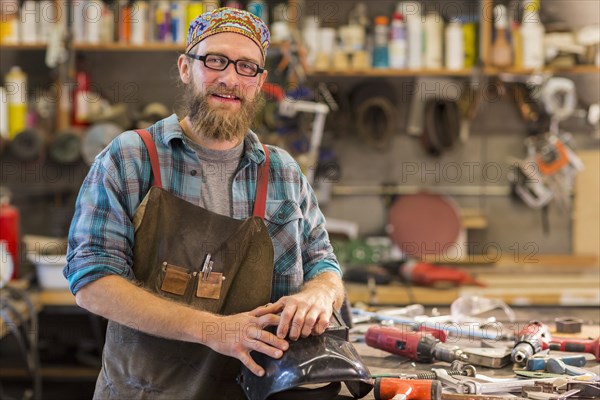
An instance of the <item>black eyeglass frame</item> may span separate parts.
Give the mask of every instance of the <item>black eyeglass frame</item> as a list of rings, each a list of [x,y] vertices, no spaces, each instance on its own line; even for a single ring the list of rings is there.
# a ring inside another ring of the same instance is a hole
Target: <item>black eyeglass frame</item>
[[[217,54],[213,54],[197,55],[189,53],[183,53],[188,57],[200,61],[202,61],[205,67],[211,70],[218,71],[223,71],[227,69],[230,64],[234,64],[234,68],[237,74],[241,76],[248,77],[255,77],[259,74],[264,73],[265,69],[260,67],[257,63],[248,60],[240,59],[234,61],[223,55]],[[216,69],[207,65],[206,62],[206,58],[210,56],[214,56],[223,58],[227,60],[227,64],[221,69]],[[257,66],[257,72],[253,75],[248,75],[240,73],[238,69],[237,62],[245,62],[253,64]]]

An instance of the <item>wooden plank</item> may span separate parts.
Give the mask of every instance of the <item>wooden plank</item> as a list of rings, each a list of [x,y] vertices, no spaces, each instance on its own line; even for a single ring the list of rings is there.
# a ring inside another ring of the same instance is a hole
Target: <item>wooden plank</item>
[[[578,154],[585,166],[585,170],[578,174],[575,184],[574,192],[575,194],[573,210],[573,252],[576,254],[592,254],[600,258],[600,198],[599,194],[600,188],[600,151],[580,151]]]

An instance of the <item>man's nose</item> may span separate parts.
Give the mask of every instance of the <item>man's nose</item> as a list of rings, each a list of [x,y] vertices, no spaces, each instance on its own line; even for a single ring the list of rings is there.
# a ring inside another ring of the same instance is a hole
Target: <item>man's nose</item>
[[[219,79],[219,83],[225,84],[227,88],[237,87],[239,83],[239,76],[237,72],[233,63],[230,63],[224,70],[220,72]]]

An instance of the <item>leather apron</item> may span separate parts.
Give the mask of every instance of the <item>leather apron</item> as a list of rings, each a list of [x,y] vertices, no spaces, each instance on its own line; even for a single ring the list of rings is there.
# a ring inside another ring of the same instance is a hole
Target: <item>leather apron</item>
[[[266,160],[258,169],[257,190],[253,216],[245,220],[238,220],[211,212],[177,197],[162,188],[156,146],[148,131],[138,131],[149,153],[153,176],[153,185],[136,211],[134,218],[135,236],[133,271],[138,285],[164,298],[214,313],[228,315],[248,311],[270,302],[273,268],[273,245],[263,221],[268,181],[269,154],[265,145]],[[103,355],[102,368],[96,384],[94,399],[245,399],[244,395],[236,380],[242,364],[237,359],[222,355],[204,345],[167,339],[145,334],[132,325],[128,326],[109,321]],[[209,253],[213,272],[206,277],[201,271]],[[215,332],[216,327],[204,326],[203,333]],[[232,330],[227,335],[235,335],[238,331]]]

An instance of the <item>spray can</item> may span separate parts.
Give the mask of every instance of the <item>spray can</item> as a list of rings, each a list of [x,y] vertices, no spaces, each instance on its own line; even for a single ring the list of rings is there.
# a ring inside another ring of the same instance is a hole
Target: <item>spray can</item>
[[[448,24],[446,28],[445,59],[446,68],[452,70],[459,70],[464,68],[464,43],[462,26],[459,22],[453,21]]]
[[[147,40],[148,24],[148,10],[149,6],[147,2],[143,1],[136,1],[132,6],[131,35],[131,44],[137,45],[141,45],[145,44]]]
[[[9,139],[8,120],[8,106],[7,102],[6,91],[4,87],[0,87],[0,140],[5,142]]]
[[[523,20],[521,26],[522,52],[522,60],[524,68],[539,68],[543,67],[545,62],[544,43],[545,29],[540,20],[539,11],[539,3],[531,0],[525,0],[524,6]]]
[[[477,25],[473,22],[467,22],[465,21],[462,25],[463,32],[464,62],[464,68],[472,68],[476,64],[477,60]]]
[[[401,69],[406,68],[407,60],[407,51],[406,30],[402,15],[396,11],[393,14],[390,32],[390,41],[388,50],[389,52],[389,59],[390,67],[396,69]]]
[[[425,17],[424,32],[425,43],[423,67],[427,69],[438,69],[442,68],[443,62],[443,53],[442,49],[443,47],[444,25],[442,18],[437,12],[428,12]]]
[[[398,5],[398,10],[404,15],[407,27],[408,45],[408,69],[418,69],[422,68],[423,62],[423,28],[421,18],[421,8],[419,2],[403,2]]]
[[[8,106],[8,136],[11,141],[19,132],[25,129],[26,125],[27,107],[27,101],[26,97],[27,89],[27,75],[17,66],[13,66],[5,77],[5,82]]]
[[[186,31],[187,25],[185,25],[187,5],[185,1],[175,1],[171,3],[171,26],[173,43],[180,44],[185,44],[186,40]]]
[[[10,205],[10,199],[9,195],[3,193],[0,196],[0,241],[5,241],[7,246],[8,251],[13,261],[13,267],[12,279],[18,277],[20,261],[20,245],[19,224],[20,218],[18,210],[14,207]]]
[[[34,44],[38,42],[38,28],[40,25],[36,20],[39,15],[39,11],[38,2],[29,0],[23,2],[21,7],[20,30],[20,35],[21,43],[28,44]]]
[[[388,23],[388,18],[385,16],[378,16],[375,18],[374,37],[374,43],[372,65],[375,68],[389,68],[388,42],[389,32]]]

